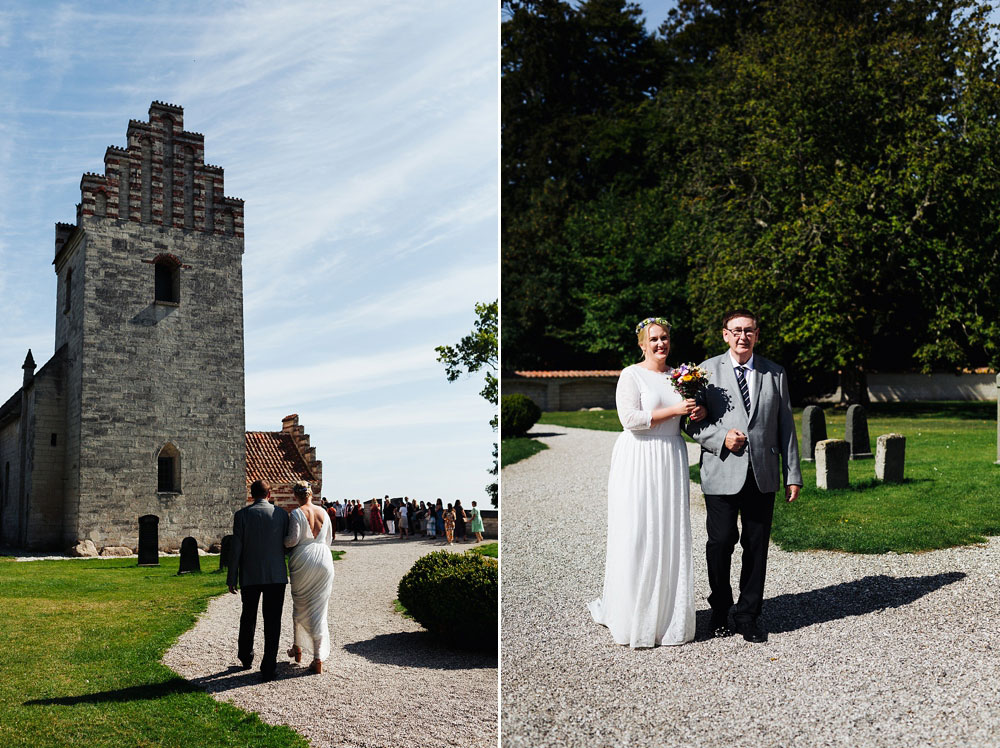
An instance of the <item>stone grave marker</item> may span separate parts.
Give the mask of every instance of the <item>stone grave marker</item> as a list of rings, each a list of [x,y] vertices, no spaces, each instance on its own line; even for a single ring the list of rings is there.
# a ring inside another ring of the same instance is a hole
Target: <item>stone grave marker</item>
[[[891,433],[877,436],[877,443],[875,461],[875,472],[876,478],[885,482],[902,482],[904,478],[905,448],[905,436],[897,433]]]
[[[800,460],[811,462],[815,460],[815,447],[818,442],[827,439],[827,431],[824,411],[819,406],[811,405],[805,407],[802,414],[802,431]]]
[[[192,572],[201,572],[197,541],[192,537],[188,536],[183,539],[181,544],[179,568],[178,574],[182,574]]]
[[[226,569],[230,566],[229,556],[231,551],[233,535],[224,535],[221,540],[221,546],[219,564],[219,570]]]
[[[158,515],[145,515],[138,518],[139,525],[138,566],[159,566],[158,543]]]
[[[824,489],[836,489],[849,487],[848,465],[850,450],[850,444],[844,440],[828,439],[817,442],[815,450],[817,488]]]
[[[850,445],[850,460],[874,458],[870,448],[870,440],[865,409],[861,405],[855,404],[848,407],[845,428],[845,439]]]

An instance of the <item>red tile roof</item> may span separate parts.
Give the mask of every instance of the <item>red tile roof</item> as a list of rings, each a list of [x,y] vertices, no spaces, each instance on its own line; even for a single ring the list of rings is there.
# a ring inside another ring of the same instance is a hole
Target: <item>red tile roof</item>
[[[286,432],[255,432],[246,432],[246,459],[247,463],[246,478],[247,486],[256,480],[263,480],[272,485],[292,483],[299,480],[315,481],[315,477],[303,459],[291,434]]]
[[[621,373],[620,369],[613,370],[565,370],[543,371],[516,371],[513,373],[521,377],[536,378],[577,378],[600,377],[618,377]]]

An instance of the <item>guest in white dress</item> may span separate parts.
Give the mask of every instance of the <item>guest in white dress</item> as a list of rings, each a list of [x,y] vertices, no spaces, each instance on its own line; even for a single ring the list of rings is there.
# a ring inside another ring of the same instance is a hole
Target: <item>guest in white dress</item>
[[[330,650],[328,623],[328,608],[334,574],[330,545],[333,535],[328,514],[311,503],[312,493],[307,481],[299,481],[292,488],[299,507],[291,512],[288,531],[283,544],[292,549],[288,562],[293,610],[294,644],[287,654],[301,663],[302,645],[311,647],[314,658],[309,669],[322,674],[323,663],[328,657]]]
[[[677,393],[670,382],[666,360],[670,349],[669,324],[664,318],[647,318],[635,328],[644,360],[622,370],[616,393],[617,411],[624,430],[614,445],[608,484],[608,531],[603,596],[588,605],[595,621],[607,627],[616,643],[634,648],[683,644],[694,639],[695,626],[687,448],[679,430],[683,416],[699,421],[706,414],[703,407]]]

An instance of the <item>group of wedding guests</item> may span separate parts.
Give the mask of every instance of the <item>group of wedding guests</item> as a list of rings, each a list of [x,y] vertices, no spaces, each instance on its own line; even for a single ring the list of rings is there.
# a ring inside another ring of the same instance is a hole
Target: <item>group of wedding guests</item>
[[[419,536],[434,539],[441,538],[441,543],[451,545],[456,541],[469,542],[471,536],[475,536],[475,542],[482,542],[484,529],[481,513],[476,501],[471,501],[471,508],[467,511],[457,499],[455,503],[444,503],[439,497],[435,503],[414,500],[404,497],[401,503],[391,500],[387,494],[383,499],[374,498],[364,504],[359,500],[336,501],[332,503],[322,500],[322,506],[327,512],[335,529],[331,539],[336,537],[336,530],[354,532],[354,540],[365,539],[366,519],[372,535],[394,535],[403,540]]]

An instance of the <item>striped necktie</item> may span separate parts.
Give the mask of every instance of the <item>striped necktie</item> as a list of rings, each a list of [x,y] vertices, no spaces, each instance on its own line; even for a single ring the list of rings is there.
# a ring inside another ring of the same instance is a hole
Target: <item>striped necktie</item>
[[[745,377],[746,367],[744,366],[736,366],[736,374],[738,383],[742,396],[743,401],[747,414],[749,414],[751,406],[749,388]]]

